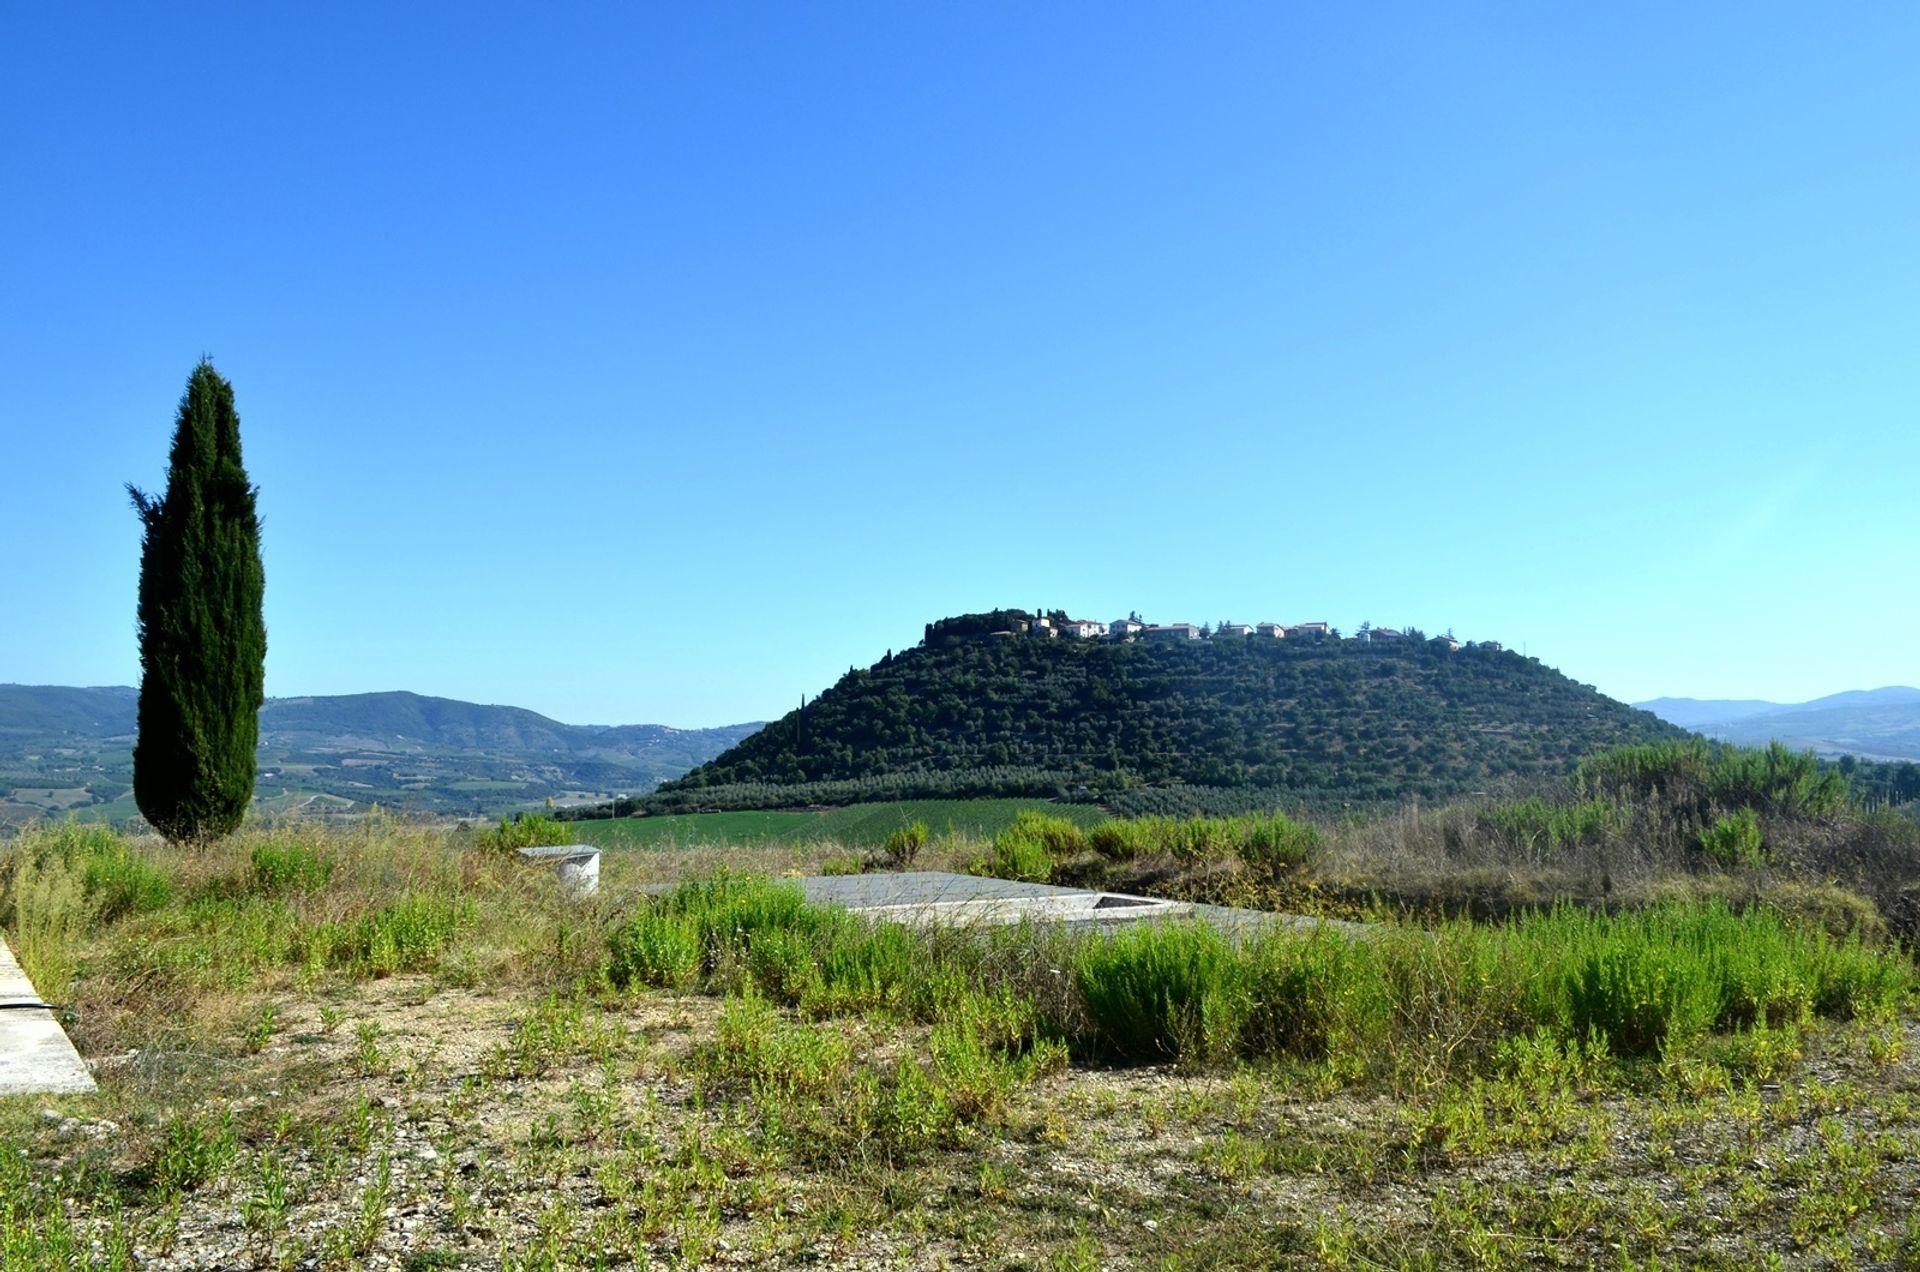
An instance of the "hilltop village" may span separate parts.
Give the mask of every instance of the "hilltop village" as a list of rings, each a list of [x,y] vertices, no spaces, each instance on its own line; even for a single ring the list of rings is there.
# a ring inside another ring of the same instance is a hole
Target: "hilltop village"
[[[926,627],[926,644],[955,639],[1064,638],[1122,643],[1140,641],[1175,643],[1206,640],[1342,640],[1342,632],[1323,621],[1286,624],[1263,622],[1249,624],[1224,621],[1216,625],[1187,623],[1154,624],[1143,621],[1137,613],[1109,622],[1069,617],[1063,610],[1038,615],[1016,610],[1001,610],[943,620]],[[1369,645],[1419,641],[1454,652],[1464,646],[1450,631],[1430,638],[1415,628],[1397,629],[1363,623],[1352,639]],[[1497,651],[1504,648],[1496,641],[1482,641],[1476,647]]]

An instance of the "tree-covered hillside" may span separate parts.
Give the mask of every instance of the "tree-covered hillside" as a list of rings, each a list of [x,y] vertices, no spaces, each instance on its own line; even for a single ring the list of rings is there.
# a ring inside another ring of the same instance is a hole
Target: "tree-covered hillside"
[[[1682,731],[1515,653],[1471,645],[1451,651],[1438,642],[1227,638],[1169,643],[975,636],[993,623],[961,617],[929,626],[932,642],[848,674],[826,693],[662,789],[650,807],[768,806],[779,793],[742,786],[835,783],[795,794],[818,801],[918,793],[1027,794],[1050,784],[1104,793],[1169,784],[1287,791],[1306,798],[1363,800],[1447,796],[1506,779],[1564,774],[1582,757],[1603,746],[1681,736]]]

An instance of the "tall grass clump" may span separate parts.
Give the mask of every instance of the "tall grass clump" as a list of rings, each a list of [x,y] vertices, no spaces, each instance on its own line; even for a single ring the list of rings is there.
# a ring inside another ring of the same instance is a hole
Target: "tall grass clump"
[[[1247,1056],[1322,1060],[1341,1055],[1353,1060],[1380,1049],[1395,1012],[1377,950],[1343,933],[1324,929],[1306,934],[1284,933],[1259,938],[1245,947],[1247,990],[1250,1002],[1240,1049]]]
[[[1479,819],[1479,829],[1495,842],[1524,859],[1537,862],[1573,848],[1600,842],[1623,820],[1622,811],[1615,801],[1596,797],[1568,803],[1548,801],[1536,795],[1485,807]]]
[[[262,895],[315,891],[327,885],[332,873],[332,862],[313,845],[301,839],[282,836],[255,843],[249,854],[249,890]]]
[[[83,945],[96,913],[85,886],[85,859],[75,860],[57,853],[38,854],[30,842],[23,840],[15,845],[10,855],[4,913],[0,915],[23,971],[43,999],[53,1002],[65,1002],[79,967]]]
[[[1052,879],[1059,865],[1089,850],[1088,833],[1070,820],[1023,810],[1009,826],[994,835],[987,853],[970,865],[972,873],[1016,881],[1045,883]]]
[[[1309,822],[1291,820],[1278,810],[1267,814],[1250,815],[1235,821],[1236,836],[1235,851],[1248,866],[1262,873],[1276,875],[1304,868],[1314,863],[1322,854],[1324,846],[1319,830]]]
[[[842,909],[808,904],[798,886],[723,873],[710,879],[689,881],[649,902],[615,929],[609,940],[606,976],[617,989],[645,985],[685,989],[699,983],[722,989],[750,986],[773,1002],[800,1006],[817,1014],[902,1006],[927,973],[911,933],[897,925],[868,925]]]
[[[1110,862],[1127,862],[1147,857],[1167,856],[1189,866],[1205,866],[1237,858],[1257,873],[1272,875],[1306,867],[1321,858],[1325,845],[1319,830],[1309,822],[1291,819],[1281,812],[1273,811],[1229,817],[1177,817],[1155,816],[1109,820],[1084,833],[1085,846]]]
[[[1135,924],[1085,946],[1074,972],[1092,1030],[1093,1049],[1125,1061],[1179,1060],[1202,1063],[1227,1059],[1237,1051],[1252,1004],[1247,963],[1228,938],[1207,924]]]
[[[1484,1066],[1507,1040],[1539,1033],[1627,1058],[1664,1055],[1709,1033],[1802,1026],[1812,1019],[1886,1014],[1914,992],[1914,969],[1898,951],[1813,928],[1796,928],[1763,908],[1741,912],[1717,904],[1670,904],[1615,916],[1566,907],[1493,925],[1448,919],[1427,930],[1387,925],[1360,936],[1329,928],[1306,933],[1275,929],[1239,943],[1204,925],[1140,925],[1082,942],[1071,959],[1083,1016],[1073,1031],[1085,1052],[1121,1061],[1210,1063],[1263,1056],[1337,1061],[1347,1073],[1386,1072],[1430,1081]]]
[[[112,848],[91,852],[84,858],[83,875],[85,891],[93,904],[100,922],[112,922],[128,915],[144,914],[163,908],[172,899],[173,887],[167,872],[154,862],[123,844],[115,844]]]

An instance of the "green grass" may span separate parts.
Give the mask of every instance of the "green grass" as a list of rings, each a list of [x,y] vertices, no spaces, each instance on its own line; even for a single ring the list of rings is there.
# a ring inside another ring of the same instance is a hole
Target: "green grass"
[[[737,812],[569,822],[580,841],[604,847],[685,847],[697,845],[781,845],[831,841],[855,848],[878,848],[890,834],[922,821],[934,835],[956,833],[986,839],[1009,827],[1022,811],[1041,811],[1088,828],[1105,820],[1105,814],[1093,806],[1049,803],[1037,800],[1004,799],[998,800],[926,800],[854,805],[835,809],[793,812]]]

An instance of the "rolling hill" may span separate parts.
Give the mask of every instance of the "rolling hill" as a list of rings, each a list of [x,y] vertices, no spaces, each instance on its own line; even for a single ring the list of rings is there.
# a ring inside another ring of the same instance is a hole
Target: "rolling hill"
[[[712,757],[757,730],[758,724],[687,730],[658,725],[570,726],[521,708],[475,704],[400,691],[351,695],[270,699],[262,708],[257,801],[270,811],[304,807],[347,811],[378,802],[384,806],[451,815],[481,814],[553,799],[562,804],[646,790]],[[0,821],[66,812],[118,821],[132,816],[130,755],[136,726],[136,691],[130,687],[0,686]]]
[[[1880,761],[1920,761],[1920,688],[1894,686],[1871,690],[1849,691],[1794,705],[1745,700],[1658,699],[1638,705],[1669,721],[1721,740],[1747,745],[1762,745],[1776,740],[1796,749],[1810,749],[1823,756],[1851,755]]]
[[[1584,755],[1607,745],[1680,736],[1683,731],[1513,652],[1473,644],[1457,650],[1416,638],[1389,642],[1231,637],[1169,643],[974,635],[1004,624],[1004,611],[930,625],[928,643],[847,675],[819,697],[633,806],[648,811],[774,807],[887,799],[1056,794],[1142,804],[1143,791],[1258,791],[1306,800],[1354,801],[1447,796],[1510,780],[1564,774]]]

